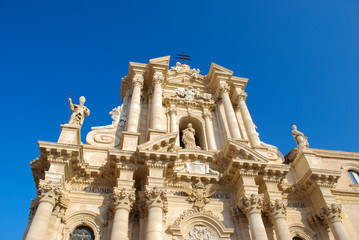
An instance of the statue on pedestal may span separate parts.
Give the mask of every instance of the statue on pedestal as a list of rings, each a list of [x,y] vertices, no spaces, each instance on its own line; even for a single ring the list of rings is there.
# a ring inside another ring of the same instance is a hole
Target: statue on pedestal
[[[307,150],[309,147],[309,143],[307,139],[309,138],[305,137],[303,133],[297,130],[297,126],[295,125],[293,125],[292,128],[292,133],[295,141],[296,141],[298,149],[298,152],[305,150]]]
[[[185,149],[200,149],[200,147],[198,146],[196,146],[195,137],[195,129],[192,128],[192,124],[190,123],[188,123],[187,128],[182,131],[183,135],[182,136],[182,141],[185,147]]]
[[[83,122],[85,117],[90,115],[90,111],[86,106],[85,108],[84,104],[86,100],[84,96],[81,96],[79,99],[79,104],[77,105],[72,103],[72,99],[70,98],[68,99],[70,108],[72,110],[72,114],[68,123],[69,124],[78,125],[82,126]]]

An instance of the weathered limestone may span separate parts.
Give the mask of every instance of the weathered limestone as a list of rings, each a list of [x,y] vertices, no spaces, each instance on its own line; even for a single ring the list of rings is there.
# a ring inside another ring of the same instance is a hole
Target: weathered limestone
[[[217,150],[213,128],[212,121],[212,116],[210,112],[209,111],[205,111],[203,114],[205,121],[206,137],[207,135],[208,146],[209,150]]]
[[[250,143],[252,147],[260,146],[260,140],[258,136],[258,134],[256,130],[250,114],[246,104],[245,101],[245,100],[247,96],[245,93],[243,93],[238,96],[239,105],[242,115],[244,123]]]
[[[161,190],[156,186],[152,189],[150,189],[146,190],[145,195],[147,202],[148,214],[147,227],[146,236],[146,240],[162,240],[163,238],[163,214],[166,209],[167,206],[166,193],[165,191]]]
[[[129,219],[129,214],[132,207],[136,198],[135,197],[134,189],[127,190],[126,188],[121,189],[117,188],[115,188],[114,193],[114,206],[115,212],[111,236],[111,240],[124,239],[124,240],[129,239],[128,233]]]
[[[341,217],[341,206],[338,204],[332,204],[330,205],[322,208],[322,213],[321,215],[330,228],[336,240],[349,240],[348,234],[344,228]]]
[[[298,146],[284,157],[275,146],[261,142],[246,105],[246,87],[248,79],[234,76],[232,71],[212,62],[208,75],[201,75],[198,69],[179,63],[170,69],[170,56],[150,60],[148,64],[130,62],[128,75],[122,78],[121,95],[124,104],[111,110],[112,124],[98,127],[92,127],[86,138],[86,143],[81,143],[80,133],[83,120],[89,113],[82,98],[79,105],[69,104],[73,111],[70,123],[63,125],[59,141],[54,143],[39,141],[40,156],[31,162],[31,168],[38,191],[37,197],[31,202],[29,222],[22,240],[72,240],[80,235],[92,240],[191,239],[201,235],[214,239],[244,239],[265,240],[270,239],[287,240],[295,237],[318,240],[358,239],[359,206],[356,200],[359,196],[357,180],[352,175],[359,172],[359,153],[323,150],[308,147],[305,135],[294,129],[292,133]]]
[[[254,240],[266,240],[268,239],[262,219],[261,215],[262,203],[262,198],[263,197],[252,194],[253,195],[242,197],[240,201],[240,206],[241,210],[245,213],[248,219],[250,227],[251,235]]]
[[[241,137],[237,120],[236,119],[232,104],[229,95],[229,89],[230,89],[227,83],[223,82],[221,82],[219,87],[220,89],[222,99],[225,110],[226,115],[229,127],[232,137],[232,138],[237,139],[241,138]]]

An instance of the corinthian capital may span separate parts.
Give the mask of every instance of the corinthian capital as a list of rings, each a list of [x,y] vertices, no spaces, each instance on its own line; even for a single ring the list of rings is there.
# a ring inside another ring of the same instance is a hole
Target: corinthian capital
[[[164,81],[164,77],[162,73],[158,72],[155,72],[153,78],[153,83],[154,85],[159,84],[161,84],[162,85]]]
[[[324,207],[322,207],[320,217],[324,219],[327,223],[332,222],[338,222],[342,221],[340,213],[341,215],[342,208],[340,204],[334,204],[334,203]]]
[[[268,212],[269,212],[272,217],[277,218],[285,218],[286,214],[286,203],[278,199],[273,201],[273,200],[268,203],[267,202],[266,208]]]
[[[260,213],[262,208],[263,200],[263,196],[259,195],[252,194],[249,196],[245,196],[240,199],[240,208],[244,213],[249,214],[257,212]]]
[[[140,86],[142,88],[144,80],[143,75],[141,74],[136,73],[133,78],[132,81],[133,86]]]
[[[145,190],[145,195],[146,201],[148,208],[155,207],[161,207],[165,212],[167,209],[167,195],[166,191],[159,189],[156,185],[154,188]]]
[[[58,192],[61,188],[61,186],[57,184],[54,184],[50,181],[41,181],[38,188],[37,197],[39,200],[39,202],[43,201],[47,201],[52,203],[54,206],[56,202],[58,197]]]
[[[220,82],[219,85],[219,90],[221,94],[224,93],[228,93],[230,89],[230,86],[225,82]]]
[[[128,210],[129,211],[133,205],[136,199],[135,194],[135,190],[133,189],[129,189],[123,188],[121,189],[117,187],[115,187],[113,193],[113,201],[115,209],[122,208],[124,208]]]

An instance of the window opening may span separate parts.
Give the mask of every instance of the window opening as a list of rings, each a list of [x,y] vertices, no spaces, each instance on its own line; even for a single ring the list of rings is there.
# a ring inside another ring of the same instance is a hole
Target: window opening
[[[95,240],[95,238],[94,233],[92,229],[86,226],[80,226],[76,228],[71,235],[69,240]]]
[[[354,183],[355,184],[359,184],[359,173],[355,172],[357,171],[350,170],[348,171],[351,178]]]

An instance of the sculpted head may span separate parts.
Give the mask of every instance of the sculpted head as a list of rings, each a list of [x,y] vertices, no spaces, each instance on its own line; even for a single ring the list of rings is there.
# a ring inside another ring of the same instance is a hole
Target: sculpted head
[[[79,98],[79,102],[82,106],[84,104],[86,100],[84,96],[82,96]]]
[[[190,123],[188,123],[187,128],[192,128],[192,124]]]
[[[296,125],[292,125],[292,130],[297,130],[297,126]]]

